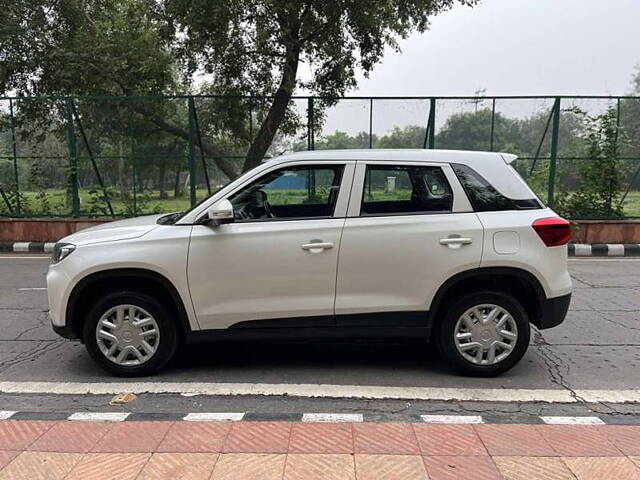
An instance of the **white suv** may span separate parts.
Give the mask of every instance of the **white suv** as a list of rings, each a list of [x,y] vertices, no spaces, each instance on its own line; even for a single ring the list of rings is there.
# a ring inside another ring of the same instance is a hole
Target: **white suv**
[[[64,337],[82,340],[95,361],[114,374],[126,376],[153,374],[166,364],[180,342],[220,339],[261,338],[408,338],[433,339],[445,358],[466,374],[488,376],[507,371],[523,357],[530,339],[530,323],[543,330],[563,322],[570,302],[571,282],[567,269],[567,244],[571,238],[569,224],[543,205],[510,164],[517,157],[508,154],[433,150],[349,150],[304,152],[278,157],[241,176],[187,212],[127,219],[84,230],[57,242],[47,277],[50,314],[54,330]]]

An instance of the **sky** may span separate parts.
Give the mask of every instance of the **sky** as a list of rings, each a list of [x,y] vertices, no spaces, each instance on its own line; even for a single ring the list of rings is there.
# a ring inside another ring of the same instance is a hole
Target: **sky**
[[[357,88],[349,95],[473,95],[477,89],[486,88],[487,95],[578,94],[616,95],[629,93],[631,77],[640,61],[640,0],[484,0],[473,8],[457,5],[451,10],[433,18],[430,30],[422,34],[414,34],[400,42],[402,54],[388,49],[383,60],[367,79],[361,77]]]
[[[388,48],[381,63],[376,66],[368,79],[360,76],[357,88],[349,92],[346,96],[469,96],[484,88],[484,95],[622,95],[630,93],[632,77],[640,64],[640,0],[481,0],[480,4],[470,8],[459,4],[432,19],[431,28],[422,34],[417,33],[400,41],[401,53]],[[377,100],[373,106],[373,134],[386,135],[394,126],[425,125],[429,110],[428,101],[385,101]],[[343,101],[327,111],[323,134],[330,134],[338,130],[352,134],[369,131],[369,101]],[[509,116],[522,118],[550,110],[553,100],[505,100],[497,102],[496,111]],[[441,128],[451,114],[472,110],[477,107],[467,101],[438,101],[436,127]],[[609,105],[608,101],[583,100],[573,103],[563,100],[563,107],[576,106],[591,113],[602,113]],[[304,65],[300,74],[306,77]],[[479,108],[491,106],[488,101]]]

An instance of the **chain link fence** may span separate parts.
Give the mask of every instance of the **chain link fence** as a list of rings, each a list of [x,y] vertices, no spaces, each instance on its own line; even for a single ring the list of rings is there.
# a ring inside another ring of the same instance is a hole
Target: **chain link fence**
[[[266,114],[270,99],[250,97],[175,96],[97,97],[0,97],[0,217],[117,217],[185,210],[242,172],[248,148]],[[284,122],[268,153],[268,157],[292,151],[363,148],[434,148],[509,152],[517,154],[516,168],[546,204],[561,210],[570,208],[572,218],[640,218],[640,97],[516,97],[343,98],[334,101],[313,97],[294,97]],[[606,209],[579,209],[582,201],[606,203]],[[601,168],[598,180],[594,182],[594,168]]]

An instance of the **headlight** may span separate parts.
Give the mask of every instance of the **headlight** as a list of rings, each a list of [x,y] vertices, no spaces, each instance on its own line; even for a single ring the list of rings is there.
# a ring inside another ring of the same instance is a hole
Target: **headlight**
[[[56,243],[54,246],[52,256],[52,263],[57,263],[61,261],[72,253],[76,249],[75,245],[68,243]]]

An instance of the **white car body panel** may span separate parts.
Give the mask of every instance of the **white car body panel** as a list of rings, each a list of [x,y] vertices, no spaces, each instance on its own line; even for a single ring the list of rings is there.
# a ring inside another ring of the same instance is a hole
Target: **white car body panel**
[[[475,213],[445,214],[350,218],[346,221],[341,244],[336,297],[336,314],[347,314],[392,311],[426,311],[437,290],[443,282],[455,274],[479,266],[482,248],[482,226]],[[473,239],[470,245],[447,246],[439,244],[440,239],[448,237],[451,233]]]
[[[502,212],[481,212],[477,214],[484,228],[485,236],[481,267],[515,267],[526,271],[534,275],[543,288],[548,299],[568,294],[573,289],[567,266],[568,249],[566,245],[547,248],[532,227],[533,222],[538,219],[558,216],[552,209],[542,209]],[[503,232],[515,232],[519,244],[511,246],[517,248],[514,253],[508,254],[496,252],[494,239],[495,235]]]
[[[77,232],[64,238],[62,241],[78,245],[86,245],[116,241],[127,240],[137,238],[145,234],[154,229],[158,226],[157,219],[164,215],[150,215],[145,216],[115,221],[94,226]]]
[[[94,273],[110,270],[136,268],[154,272],[166,278],[176,289],[187,313],[190,327],[195,330],[200,329],[192,305],[186,275],[186,261],[188,247],[192,226],[169,226],[157,225],[154,217],[146,217],[149,223],[153,218],[153,228],[147,228],[148,233],[133,239],[105,242],[92,242],[78,245],[75,251],[60,263],[50,265],[47,275],[47,281],[51,320],[54,325],[61,326],[65,324],[66,307],[73,288],[84,278]],[[102,233],[109,235],[107,229],[94,232],[96,240]],[[77,238],[75,234],[62,240],[66,242]]]
[[[222,225],[215,229],[203,226],[194,226],[189,252],[188,269],[192,298],[201,328],[225,328],[243,321],[280,318],[333,315],[337,266],[340,237],[344,219],[332,219],[253,223],[241,223]],[[333,243],[333,248],[313,253],[300,248],[315,239]]]

